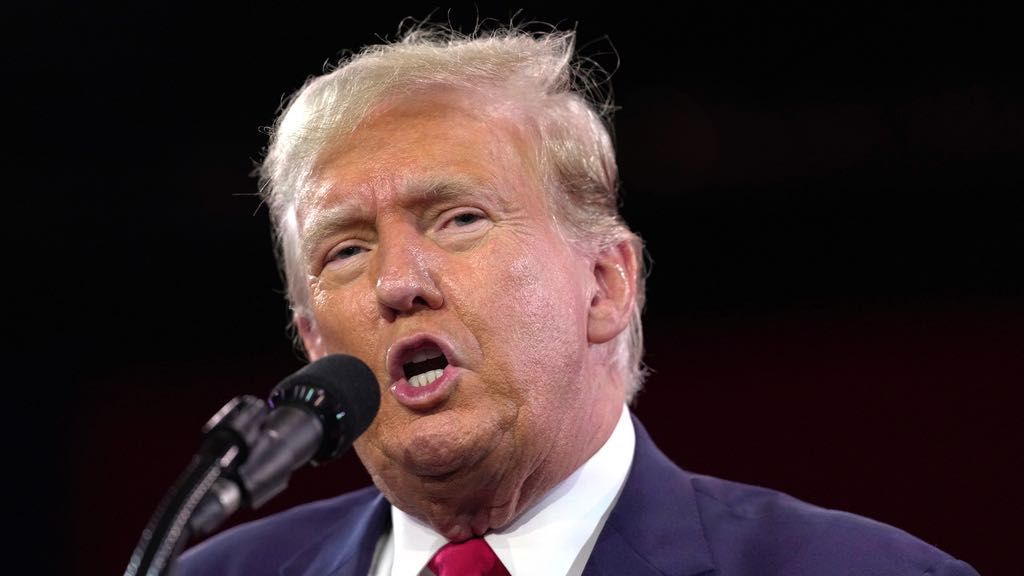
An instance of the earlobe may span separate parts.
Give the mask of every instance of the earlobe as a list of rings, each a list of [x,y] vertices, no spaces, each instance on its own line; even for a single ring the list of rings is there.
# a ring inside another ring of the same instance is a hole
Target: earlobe
[[[322,338],[318,327],[314,319],[308,316],[296,313],[293,318],[294,323],[298,330],[308,357],[310,361],[315,361],[325,355]]]
[[[601,252],[593,262],[593,271],[596,289],[591,301],[588,322],[588,340],[593,343],[604,343],[614,338],[629,325],[635,305],[637,282],[637,255],[634,246],[627,238]]]

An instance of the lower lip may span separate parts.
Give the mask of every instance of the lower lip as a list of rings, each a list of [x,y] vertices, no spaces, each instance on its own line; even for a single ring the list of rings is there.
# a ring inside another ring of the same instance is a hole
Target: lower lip
[[[390,390],[399,403],[408,408],[420,411],[432,409],[446,401],[454,390],[456,378],[458,373],[458,368],[452,365],[448,365],[444,369],[442,375],[429,384],[418,387],[411,386],[405,377],[393,383]]]

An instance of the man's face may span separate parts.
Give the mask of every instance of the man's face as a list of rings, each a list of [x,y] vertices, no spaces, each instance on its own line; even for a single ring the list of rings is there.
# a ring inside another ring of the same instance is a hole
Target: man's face
[[[592,438],[597,419],[606,417],[609,405],[622,407],[621,392],[589,382],[588,305],[596,288],[591,263],[566,243],[549,208],[528,146],[511,119],[450,96],[436,96],[427,102],[404,102],[372,116],[325,159],[316,178],[320,187],[303,198],[297,213],[309,275],[310,304],[314,321],[300,326],[306,346],[314,359],[329,353],[347,353],[362,359],[372,368],[383,388],[379,414],[355,446],[362,461],[391,502],[453,539],[505,525],[555,483],[576,468],[601,444]]]

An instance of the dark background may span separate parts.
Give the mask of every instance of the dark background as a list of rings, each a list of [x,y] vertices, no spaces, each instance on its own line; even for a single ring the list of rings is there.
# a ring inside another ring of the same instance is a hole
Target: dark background
[[[1024,287],[1020,273],[1022,245],[1020,35],[1008,13],[954,4],[866,8],[824,2],[810,12],[731,2],[669,9],[621,5],[604,9],[528,8],[517,17],[576,29],[584,52],[615,72],[612,76],[625,217],[647,241],[653,266],[645,325],[652,376],[634,409],[666,453],[690,470],[783,490],[803,499],[893,523],[992,574],[1019,573],[1020,385],[1024,380]],[[149,515],[197,446],[202,424],[233,395],[265,393],[302,363],[285,336],[286,313],[266,219],[251,173],[280,100],[347,50],[394,36],[402,16],[427,17],[429,8],[391,5],[355,12],[348,2],[316,7],[291,2],[272,8],[163,5],[50,5],[15,9],[6,16],[9,174],[6,220],[13,271],[7,279],[12,339],[20,344],[9,378],[10,515],[39,573],[121,574]],[[237,514],[236,522],[369,483],[353,453],[321,469],[297,471],[288,490],[259,511]],[[467,30],[479,15],[507,21],[515,12],[456,7],[451,21]]]

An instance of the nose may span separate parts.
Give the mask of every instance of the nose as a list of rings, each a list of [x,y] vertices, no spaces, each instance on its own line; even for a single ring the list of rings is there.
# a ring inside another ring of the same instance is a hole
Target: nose
[[[390,322],[399,317],[412,314],[420,310],[440,308],[444,301],[443,294],[434,280],[432,273],[436,267],[427,241],[414,230],[393,231],[386,239],[382,237],[378,247],[378,272],[375,288],[380,316]]]

